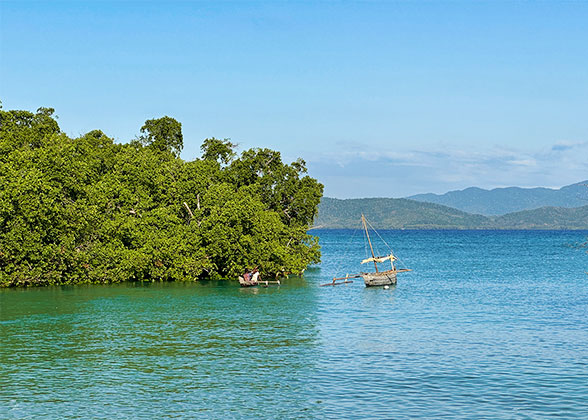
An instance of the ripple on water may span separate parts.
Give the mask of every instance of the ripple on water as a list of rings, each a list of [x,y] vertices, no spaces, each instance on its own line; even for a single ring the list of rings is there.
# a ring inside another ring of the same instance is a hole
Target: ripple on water
[[[90,286],[0,291],[0,418],[14,419],[35,418],[61,419],[72,418],[397,418],[507,419],[588,418],[588,284],[584,273],[587,262],[583,254],[561,244],[577,242],[583,233],[565,232],[383,232],[387,241],[396,244],[395,250],[414,271],[400,276],[398,285],[389,289],[365,289],[360,281],[346,286],[318,288],[334,275],[357,272],[357,246],[363,249],[362,238],[351,238],[349,231],[319,232],[323,249],[323,265],[309,268],[304,279],[292,278],[279,288],[239,289],[234,283],[218,282],[140,285]]]

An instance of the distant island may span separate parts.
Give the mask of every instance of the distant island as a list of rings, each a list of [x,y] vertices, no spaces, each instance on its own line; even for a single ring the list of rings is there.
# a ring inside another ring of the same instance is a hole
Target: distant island
[[[381,198],[347,199],[339,199],[324,197],[319,205],[319,211],[314,226],[327,229],[346,228],[358,228],[360,216],[363,212],[375,228],[384,229],[545,229],[549,230],[562,229],[588,229],[588,205],[574,208],[556,207],[542,207],[537,209],[514,212],[498,216],[488,216],[465,212],[458,209],[439,204],[430,203],[407,199]]]
[[[497,188],[490,190],[474,187],[456,191],[451,191],[441,195],[431,193],[414,195],[406,198],[418,201],[439,204],[454,208],[465,212],[490,216],[498,216],[521,211],[538,209],[544,207],[556,207],[573,208],[588,205],[588,180],[557,189],[545,188],[523,188],[517,187]]]

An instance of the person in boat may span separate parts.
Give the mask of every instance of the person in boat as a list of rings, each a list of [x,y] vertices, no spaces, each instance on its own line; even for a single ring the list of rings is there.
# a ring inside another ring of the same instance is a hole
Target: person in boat
[[[252,272],[248,271],[247,271],[243,274],[243,278],[246,283],[249,283],[251,280],[252,276]]]

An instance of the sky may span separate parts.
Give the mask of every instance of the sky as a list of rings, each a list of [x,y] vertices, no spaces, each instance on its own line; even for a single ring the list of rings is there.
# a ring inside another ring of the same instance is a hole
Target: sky
[[[72,137],[99,128],[120,143],[135,139],[145,120],[168,115],[182,122],[184,137],[183,159],[198,159],[203,138],[230,138],[242,151],[256,146],[280,150],[285,161],[306,160],[310,175],[324,183],[326,196],[342,198],[369,197],[402,197],[425,192],[439,193],[469,187],[537,186],[558,187],[588,179],[588,1],[291,1],[52,1],[0,1],[0,98],[3,108],[35,110],[40,106],[55,107],[61,128]]]

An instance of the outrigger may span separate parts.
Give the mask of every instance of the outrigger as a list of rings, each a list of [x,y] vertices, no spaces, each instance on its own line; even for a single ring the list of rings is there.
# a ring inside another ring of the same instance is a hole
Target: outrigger
[[[393,285],[397,283],[397,273],[412,271],[411,269],[399,269],[394,266],[394,261],[398,259],[394,256],[391,249],[389,255],[375,257],[371,239],[368,231],[366,217],[362,214],[361,219],[364,230],[371,252],[371,257],[365,259],[361,261],[362,264],[372,262],[374,262],[375,272],[363,272],[351,275],[348,274],[344,277],[333,277],[332,282],[319,285],[322,286],[334,286],[353,282],[352,278],[363,278],[366,287]],[[380,271],[378,267],[378,263],[382,263],[389,260],[391,264],[391,269],[383,271]]]

